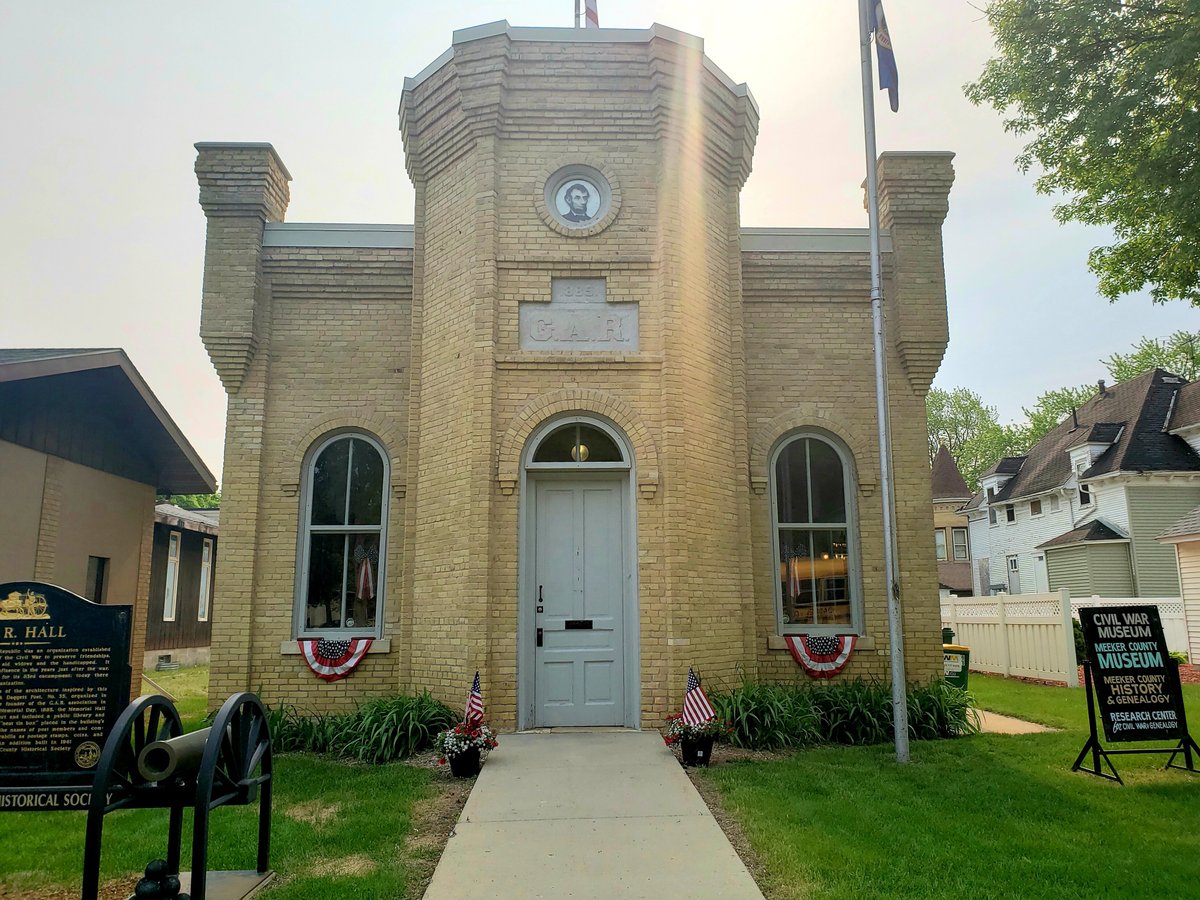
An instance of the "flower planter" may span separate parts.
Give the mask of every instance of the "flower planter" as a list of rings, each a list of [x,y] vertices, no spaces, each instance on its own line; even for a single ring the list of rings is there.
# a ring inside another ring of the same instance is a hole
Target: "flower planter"
[[[691,740],[685,738],[680,741],[681,749],[681,759],[684,766],[708,766],[715,738],[708,737]]]
[[[472,748],[447,759],[453,776],[464,778],[478,776],[481,766],[481,756],[478,748]]]

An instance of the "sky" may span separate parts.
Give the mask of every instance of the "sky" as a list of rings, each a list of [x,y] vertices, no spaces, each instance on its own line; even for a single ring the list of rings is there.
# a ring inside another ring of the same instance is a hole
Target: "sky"
[[[288,222],[412,223],[414,194],[404,168],[397,114],[403,83],[450,46],[452,30],[506,18],[514,26],[571,26],[574,0],[433,3],[402,0],[331,3],[207,0],[202,4],[64,1],[0,5],[0,103],[6,135],[0,147],[0,347],[122,347],[214,473],[220,475],[226,398],[198,336],[205,229],[193,168],[197,141],[272,142],[293,176]],[[1138,295],[1111,304],[1097,294],[1087,251],[1110,240],[1105,230],[1056,223],[1052,198],[1042,197],[1013,163],[1022,141],[1006,132],[996,110],[972,106],[961,93],[992,53],[991,35],[975,0],[891,0],[886,9],[900,74],[900,112],[893,115],[877,92],[878,150],[954,150],[956,175],[944,235],[951,341],[935,386],[971,388],[1010,422],[1044,390],[1106,377],[1101,359],[1141,338],[1200,327],[1200,312],[1181,303],[1157,305]],[[601,26],[644,28],[656,22],[703,37],[708,56],[736,82],[747,82],[762,112],[754,168],[741,196],[744,226],[866,227],[860,184],[865,174],[856,9],[853,0],[744,0],[738,3],[598,0]]]

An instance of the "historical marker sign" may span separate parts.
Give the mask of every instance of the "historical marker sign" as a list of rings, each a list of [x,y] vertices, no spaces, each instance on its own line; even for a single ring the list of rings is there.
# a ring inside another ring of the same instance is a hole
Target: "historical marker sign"
[[[52,585],[30,582],[0,583],[0,809],[61,809],[86,807],[94,770],[110,730],[129,700],[131,672],[129,664],[132,608],[99,605]]]
[[[1185,738],[1187,734],[1178,667],[1170,660],[1157,606],[1082,607],[1079,613],[1095,688],[1097,707],[1107,741],[1122,742]]]

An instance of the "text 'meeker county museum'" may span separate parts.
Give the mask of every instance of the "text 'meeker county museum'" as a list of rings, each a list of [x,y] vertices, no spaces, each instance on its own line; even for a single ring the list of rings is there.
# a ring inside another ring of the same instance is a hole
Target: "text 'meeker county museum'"
[[[866,229],[743,229],[738,194],[750,172],[760,113],[751,95],[704,56],[702,40],[658,25],[646,30],[519,28],[501,22],[455,32],[452,47],[405,86],[398,111],[407,169],[416,189],[414,225],[284,224],[291,177],[270,144],[199,143],[196,168],[207,228],[201,335],[229,396],[222,519],[222,565],[212,646],[212,698],[247,689],[312,710],[347,708],[368,697],[425,688],[457,706],[480,669],[490,718],[500,728],[566,725],[657,726],[681,701],[689,665],[715,690],[752,678],[803,679],[782,638],[790,633],[862,635],[844,677],[888,678],[888,645]],[[885,153],[879,163],[898,529],[908,675],[914,681],[940,676],[941,656],[924,399],[948,343],[941,230],[953,175],[950,152]],[[298,653],[297,638],[375,638],[354,674],[331,684],[315,678]],[[780,190],[803,191],[803,177]]]

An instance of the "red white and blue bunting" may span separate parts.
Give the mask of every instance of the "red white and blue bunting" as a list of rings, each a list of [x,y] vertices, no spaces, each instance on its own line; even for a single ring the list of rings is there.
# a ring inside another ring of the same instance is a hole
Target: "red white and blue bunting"
[[[796,662],[813,678],[833,678],[845,668],[854,650],[857,640],[857,635],[790,635],[785,637],[788,648]]]
[[[330,682],[347,677],[356,667],[366,654],[373,641],[369,638],[335,639],[300,639],[298,642],[301,653],[309,667],[317,677]]]

